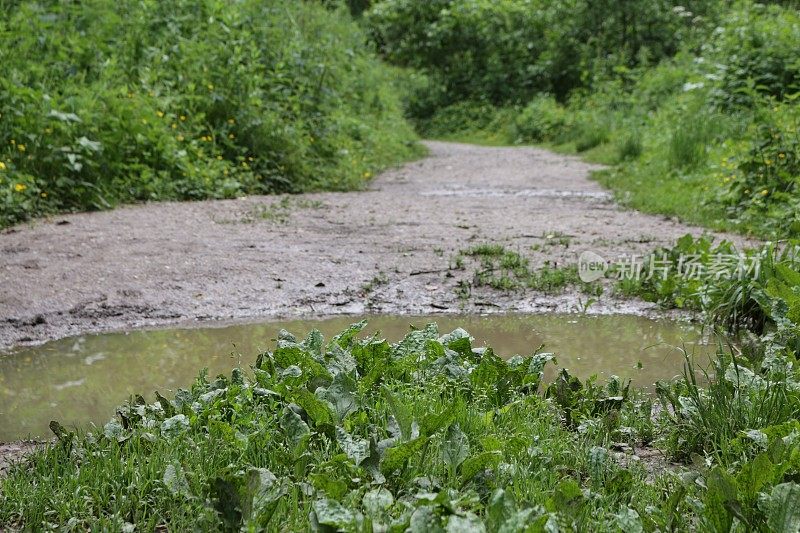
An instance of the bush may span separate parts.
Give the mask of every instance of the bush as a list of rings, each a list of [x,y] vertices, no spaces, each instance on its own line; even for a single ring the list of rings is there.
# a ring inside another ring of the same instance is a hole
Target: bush
[[[744,140],[730,147],[729,155],[723,160],[721,172],[722,186],[720,198],[729,209],[730,216],[742,224],[760,228],[762,233],[780,236],[800,236],[800,111],[795,104],[774,103],[759,108],[759,119],[753,124]]]
[[[389,73],[372,56],[361,33],[346,13],[313,3],[248,0],[232,4],[215,0],[142,3],[129,0],[68,3],[53,1],[12,3],[0,24],[0,62],[5,67],[0,86],[0,227],[38,214],[66,210],[99,209],[130,201],[232,197],[244,193],[293,192],[321,189],[349,189],[360,186],[374,170],[413,155],[413,135],[404,122]]]
[[[524,108],[514,121],[515,137],[519,142],[534,142],[557,141],[563,133],[568,124],[569,117],[564,107],[559,104],[552,96],[543,95],[535,98]]]

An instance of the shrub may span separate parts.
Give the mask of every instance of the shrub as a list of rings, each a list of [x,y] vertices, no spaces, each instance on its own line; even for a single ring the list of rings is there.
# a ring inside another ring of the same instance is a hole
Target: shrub
[[[232,4],[215,0],[140,3],[130,0],[67,3],[54,1],[12,3],[0,23],[0,62],[5,68],[0,84],[0,225],[8,225],[39,213],[108,207],[118,203],[144,200],[230,197],[249,192],[295,192],[317,189],[347,189],[359,186],[376,169],[413,154],[413,135],[403,121],[389,73],[373,58],[360,31],[346,13],[313,3],[248,0]]]
[[[518,142],[532,142],[557,141],[563,133],[568,124],[569,117],[565,108],[558,103],[552,96],[543,95],[535,98],[520,112],[514,122],[515,137]]]

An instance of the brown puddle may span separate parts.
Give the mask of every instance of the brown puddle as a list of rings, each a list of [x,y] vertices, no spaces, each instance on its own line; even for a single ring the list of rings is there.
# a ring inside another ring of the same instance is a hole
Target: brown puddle
[[[66,425],[88,426],[90,422],[101,425],[112,417],[115,407],[134,394],[158,390],[164,394],[189,385],[203,367],[208,367],[210,376],[229,372],[234,366],[250,366],[259,351],[275,348],[273,340],[282,327],[300,337],[316,327],[328,338],[361,317],[337,317],[321,320],[297,320],[207,328],[158,330],[81,336],[50,342],[41,346],[16,350],[0,356],[0,442],[32,437],[49,437],[49,420],[57,420]],[[637,386],[650,386],[658,379],[668,379],[682,372],[683,356],[679,347],[700,356],[713,352],[715,347],[704,341],[699,327],[683,322],[652,319],[628,315],[595,316],[541,314],[537,315],[441,316],[418,317],[400,316],[366,316],[370,322],[364,334],[380,331],[391,342],[399,340],[414,325],[420,327],[436,321],[442,334],[461,326],[475,338],[474,347],[489,345],[501,356],[530,355],[543,343],[543,350],[557,354],[558,367],[565,367],[582,379],[596,373],[601,379],[614,375],[632,379]]]

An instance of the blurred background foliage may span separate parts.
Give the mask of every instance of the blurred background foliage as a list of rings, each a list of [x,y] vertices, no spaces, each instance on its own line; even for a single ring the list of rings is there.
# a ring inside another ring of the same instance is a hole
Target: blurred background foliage
[[[102,209],[124,202],[166,199],[228,198],[247,193],[296,192],[321,189],[345,190],[360,187],[376,170],[418,154],[414,134],[402,116],[391,75],[366,44],[366,38],[345,9],[326,9],[317,2],[193,0],[157,1],[112,0],[64,1],[0,1],[0,64],[4,65],[0,86],[0,227],[40,214],[69,210]]]

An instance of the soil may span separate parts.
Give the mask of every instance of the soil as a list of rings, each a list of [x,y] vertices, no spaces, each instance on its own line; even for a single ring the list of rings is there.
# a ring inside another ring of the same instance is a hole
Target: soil
[[[573,289],[558,295],[545,295],[526,289],[507,294],[486,288],[473,289],[470,299],[458,298],[458,282],[472,280],[476,267],[451,270],[452,258],[461,250],[484,242],[500,243],[529,257],[533,266],[576,264],[581,251],[591,250],[606,258],[645,253],[660,245],[669,245],[686,232],[700,236],[705,230],[662,217],[624,210],[589,175],[600,167],[533,147],[484,147],[454,143],[426,142],[430,157],[382,173],[360,192],[307,194],[289,197],[255,196],[235,200],[155,203],[129,206],[110,211],[65,215],[11,228],[0,233],[0,349],[86,333],[135,328],[339,314],[573,311],[588,298]],[[588,311],[652,313],[650,304],[604,296]]]

